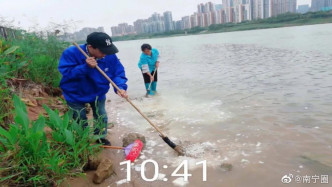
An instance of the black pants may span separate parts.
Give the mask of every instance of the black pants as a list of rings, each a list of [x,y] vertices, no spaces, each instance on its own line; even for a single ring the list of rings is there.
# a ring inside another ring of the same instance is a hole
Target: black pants
[[[150,83],[151,82],[150,77],[147,73],[141,73],[143,74],[144,82],[145,83]],[[157,82],[158,78],[158,72],[157,70],[154,76],[154,81]],[[151,74],[152,76],[154,74],[154,70]]]

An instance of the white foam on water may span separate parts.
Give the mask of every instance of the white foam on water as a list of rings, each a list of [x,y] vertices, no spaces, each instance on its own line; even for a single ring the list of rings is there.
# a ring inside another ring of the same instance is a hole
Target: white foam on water
[[[183,177],[181,177],[176,179],[173,181],[173,183],[174,185],[179,186],[184,186],[188,184],[188,182],[186,181],[184,181]]]
[[[241,162],[242,163],[250,163],[250,161],[246,159],[242,159]]]
[[[121,180],[116,182],[117,185],[126,184],[124,183],[128,183],[130,182],[126,180],[128,179],[123,179]]]
[[[143,153],[139,158],[143,160],[146,158],[146,157]]]
[[[166,175],[162,173],[159,173],[158,178],[157,179],[159,180],[163,180],[164,179]]]
[[[153,147],[157,145],[157,142],[153,140],[150,140],[146,142],[146,145],[150,147]]]
[[[248,155],[250,154],[246,154],[243,150],[241,153],[241,154],[246,157],[250,156]]]
[[[206,142],[202,143],[202,146],[206,148],[210,148],[215,146],[215,143],[212,143],[208,141],[209,142]]]
[[[195,136],[199,134],[199,131],[193,133],[190,135]]]
[[[204,146],[203,148],[202,144],[193,144],[191,145],[190,145],[185,148],[186,154],[191,155],[194,157],[199,157],[203,156],[204,152],[205,154]]]
[[[155,149],[149,148],[148,150],[144,150],[143,153],[145,153],[152,154],[154,150]]]
[[[139,165],[135,165],[134,169],[135,167],[135,171],[141,171],[141,164],[137,164]]]

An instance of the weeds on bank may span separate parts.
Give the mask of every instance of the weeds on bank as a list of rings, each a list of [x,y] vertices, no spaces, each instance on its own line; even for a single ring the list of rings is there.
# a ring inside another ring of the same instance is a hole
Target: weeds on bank
[[[49,36],[45,38],[37,36],[36,34],[26,33],[17,31],[17,37],[6,40],[0,38],[0,102],[3,103],[0,107],[0,126],[5,127],[4,124],[9,122],[11,117],[10,112],[13,107],[11,100],[12,94],[7,85],[6,80],[13,78],[21,78],[42,84],[47,87],[52,88],[58,88],[61,76],[57,69],[59,59],[63,50],[68,46],[68,43],[57,40],[55,36]]]
[[[26,106],[16,95],[13,100],[15,107],[15,122],[9,125],[9,130],[0,127],[0,183],[12,185],[29,186],[37,186],[42,185],[47,186],[61,183],[68,175],[78,175],[82,173],[84,167],[88,161],[88,156],[98,154],[100,149],[98,144],[93,144],[100,136],[93,135],[92,129],[82,127],[83,122],[79,123],[71,119],[72,113],[68,111],[64,116],[59,116],[58,112],[50,109],[46,106],[44,107],[49,117],[39,116],[38,121],[30,121],[28,117]],[[46,126],[53,130],[47,135],[44,130]]]

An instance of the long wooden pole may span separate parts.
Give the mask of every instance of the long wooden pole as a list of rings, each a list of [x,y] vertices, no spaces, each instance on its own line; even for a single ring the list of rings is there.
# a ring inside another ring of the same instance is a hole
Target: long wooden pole
[[[101,147],[105,148],[116,149],[123,150],[124,148],[125,147],[114,146],[110,146],[102,145]]]
[[[183,150],[181,146],[178,146],[174,143],[163,133],[161,131],[143,112],[129,99],[129,97],[124,98],[131,104],[131,106],[135,108],[137,112],[141,114],[142,117],[148,121],[151,126],[155,128],[155,130],[159,133],[161,137],[164,141],[167,144],[177,152],[180,154],[178,155],[185,155],[185,151]],[[118,92],[120,92],[120,88],[107,76],[105,72],[100,69],[98,65],[97,64],[96,68],[112,85]],[[89,56],[85,53],[78,44],[74,42],[73,44],[75,45],[86,58],[89,58]]]
[[[147,120],[151,126],[153,126],[163,138],[167,136],[163,133],[161,131],[144,113],[129,99],[129,97],[124,98],[137,110],[137,112],[141,114],[143,118]],[[100,68],[97,64],[96,68],[111,84],[118,92],[120,92],[120,88],[108,77],[104,71],[100,69]],[[89,57],[86,53],[86,52],[82,50],[82,49],[78,44],[74,42],[73,44],[75,45],[86,58],[90,58]]]

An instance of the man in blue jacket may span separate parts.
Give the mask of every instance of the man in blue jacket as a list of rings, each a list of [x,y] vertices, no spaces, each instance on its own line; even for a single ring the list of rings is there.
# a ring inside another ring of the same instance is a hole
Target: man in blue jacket
[[[74,45],[66,49],[61,56],[58,68],[63,77],[60,83],[61,88],[68,105],[73,111],[73,118],[79,120],[84,120],[84,127],[88,127],[85,105],[87,102],[91,105],[95,121],[98,125],[95,124],[95,128],[94,133],[105,135],[104,138],[99,139],[98,142],[105,145],[110,145],[110,142],[106,138],[108,117],[105,108],[106,93],[109,91],[110,87],[108,80],[100,74],[98,70],[94,67],[98,65],[114,82],[122,91],[118,92],[114,89],[115,93],[125,98],[128,97],[126,92],[127,88],[127,79],[125,75],[125,71],[123,66],[115,54],[119,51],[112,42],[111,38],[106,33],[98,32],[94,32],[87,36],[87,44],[81,45],[79,46],[90,56],[87,59]]]

